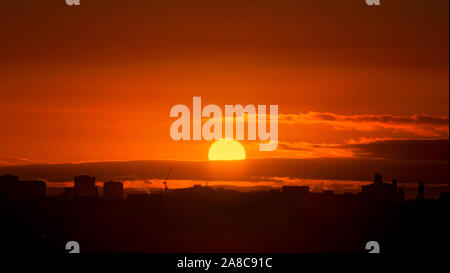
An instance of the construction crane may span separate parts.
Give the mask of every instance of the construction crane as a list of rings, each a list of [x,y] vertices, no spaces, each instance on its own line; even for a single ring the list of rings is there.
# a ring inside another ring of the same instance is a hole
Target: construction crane
[[[170,166],[168,172],[167,176],[164,182],[163,183],[165,187],[165,191],[167,194],[168,186],[167,188],[167,183],[171,173],[172,167],[173,166]]]
[[[168,172],[168,173],[165,180],[164,179],[162,183],[164,184],[165,189],[165,193],[167,193],[168,189],[167,182],[170,176],[172,168],[172,166],[170,166]],[[155,172],[154,171],[155,176],[159,179],[161,179],[161,177]]]

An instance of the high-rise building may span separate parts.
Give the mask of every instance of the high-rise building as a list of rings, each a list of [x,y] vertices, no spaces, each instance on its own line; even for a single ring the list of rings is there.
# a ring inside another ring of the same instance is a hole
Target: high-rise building
[[[397,194],[398,189],[397,188],[397,181],[398,180],[394,179],[393,178],[392,183],[394,194]]]
[[[81,175],[74,178],[74,189],[75,197],[93,197],[97,196],[97,189],[95,185],[95,177],[87,175]]]
[[[105,199],[114,200],[122,199],[123,197],[123,183],[119,182],[112,181],[108,181],[104,183],[103,188],[103,195]]]
[[[420,200],[423,200],[424,198],[425,189],[424,182],[422,181],[420,181],[418,187],[418,194],[417,198]]]

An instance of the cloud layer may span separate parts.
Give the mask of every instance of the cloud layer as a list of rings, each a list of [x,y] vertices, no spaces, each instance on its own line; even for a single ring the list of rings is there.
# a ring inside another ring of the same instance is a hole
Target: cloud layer
[[[436,116],[424,114],[416,114],[407,116],[403,115],[378,114],[362,115],[343,115],[332,113],[310,111],[305,114],[279,114],[279,123],[296,124],[327,124],[338,130],[347,130],[372,131],[382,129],[391,129],[397,131],[402,131],[412,133],[418,136],[429,137],[437,137],[448,138],[449,134],[449,120],[448,116]]]

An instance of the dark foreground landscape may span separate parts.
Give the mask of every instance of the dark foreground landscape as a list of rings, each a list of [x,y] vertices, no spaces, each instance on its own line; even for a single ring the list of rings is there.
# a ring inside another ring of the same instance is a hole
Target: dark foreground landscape
[[[380,200],[361,195],[348,196],[331,194],[292,194],[277,191],[245,193],[223,190],[214,190],[205,187],[173,191],[165,194],[137,195],[121,200],[105,200],[98,198],[82,198],[67,200],[52,198],[30,201],[0,200],[0,213],[2,220],[0,227],[0,249],[5,252],[66,252],[65,245],[68,241],[78,241],[82,253],[91,252],[351,252],[364,253],[366,241],[378,241],[383,253],[409,252],[413,253],[438,251],[449,244],[449,204],[447,194],[439,200]]]

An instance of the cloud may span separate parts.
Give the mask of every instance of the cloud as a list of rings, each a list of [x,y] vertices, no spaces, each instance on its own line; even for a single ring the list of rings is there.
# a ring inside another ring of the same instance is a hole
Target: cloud
[[[364,115],[343,115],[331,113],[311,111],[305,114],[279,114],[279,122],[289,124],[327,124],[338,130],[346,130],[373,131],[381,129],[391,129],[396,131],[400,131],[412,133],[418,136],[431,137],[438,137],[445,138],[449,136],[449,118],[446,116],[436,116],[424,114],[416,114],[407,116],[403,115],[378,114]]]
[[[355,157],[354,153],[349,149],[339,144],[315,144],[307,142],[278,142],[278,151],[282,153],[286,152],[291,154],[284,154],[284,156],[297,158],[348,158]]]
[[[7,156],[0,156],[0,166],[8,166],[23,165],[30,164],[49,163],[56,163],[54,162],[45,162],[36,160],[32,160],[27,158],[11,157]]]
[[[428,160],[449,161],[449,140],[443,139],[437,139],[435,140],[388,140],[354,144],[348,144],[343,146],[352,149],[356,156],[360,157],[407,160]]]
[[[384,159],[407,160],[426,160],[449,161],[449,139],[402,139],[380,138],[361,138],[359,141],[351,140],[343,144],[314,144],[306,142],[283,142],[279,143],[279,150],[289,152],[296,158],[361,158]]]

